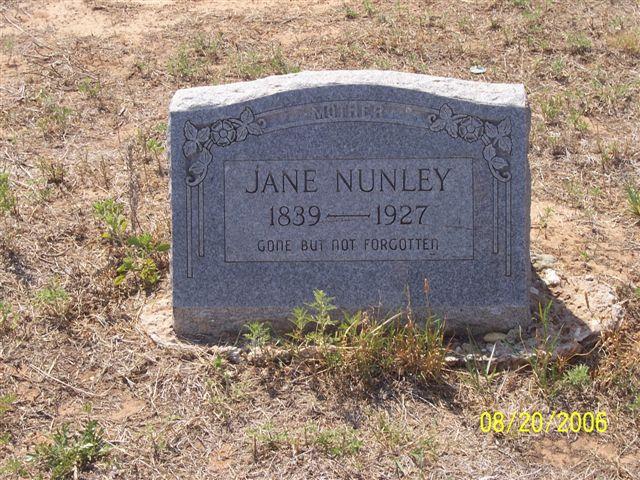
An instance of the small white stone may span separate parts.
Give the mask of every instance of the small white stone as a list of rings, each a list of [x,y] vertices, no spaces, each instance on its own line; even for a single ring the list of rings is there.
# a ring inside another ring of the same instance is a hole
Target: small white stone
[[[556,286],[560,284],[561,280],[558,274],[555,270],[551,269],[545,269],[541,277],[544,283],[548,286]]]
[[[535,268],[539,269],[543,269],[551,267],[558,262],[555,256],[548,254],[539,254],[537,255],[532,255],[532,262]]]

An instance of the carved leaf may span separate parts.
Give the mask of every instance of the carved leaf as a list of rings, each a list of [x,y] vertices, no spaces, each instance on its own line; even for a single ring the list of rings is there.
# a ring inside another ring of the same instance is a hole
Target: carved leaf
[[[258,123],[254,122],[246,125],[248,132],[252,134],[253,135],[261,135],[262,133],[262,129]]]
[[[492,139],[495,139],[498,135],[498,129],[493,123],[489,122],[485,122],[485,132],[488,137]]]
[[[496,150],[492,144],[489,144],[484,147],[483,152],[483,156],[485,160],[490,161],[496,156]]]
[[[195,176],[199,176],[203,173],[204,173],[206,167],[202,162],[198,161],[192,164],[189,168],[189,173]]]
[[[194,154],[198,151],[198,147],[196,142],[194,141],[188,141],[184,143],[183,147],[183,151],[184,155],[188,158]]]
[[[440,115],[440,117],[444,119],[446,121],[450,119],[453,115],[453,111],[452,110],[448,105],[449,104],[443,104],[439,111]]]
[[[446,123],[446,127],[445,127],[447,132],[451,137],[456,138],[458,137],[458,125],[453,121],[451,120]]]
[[[191,141],[195,141],[197,138],[198,133],[198,129],[189,121],[188,120],[185,124],[184,131],[186,139]]]
[[[509,117],[507,117],[499,123],[497,128],[498,132],[501,136],[506,136],[510,134],[511,132],[511,122]]]
[[[445,128],[446,124],[445,120],[441,118],[436,118],[432,124],[430,125],[430,129],[435,132],[441,131]]]
[[[511,153],[512,146],[512,142],[509,136],[503,136],[499,138],[498,143],[499,148],[507,152],[507,153]]]
[[[247,124],[251,123],[254,121],[255,117],[252,111],[247,107],[245,107],[240,116],[240,119],[242,123],[246,125]]]
[[[236,134],[236,139],[237,141],[241,141],[245,140],[248,135],[248,130],[247,126],[243,125],[241,125],[237,127]]]
[[[209,138],[209,127],[205,127],[203,128],[198,130],[197,132],[196,141],[202,144],[206,142]]]
[[[494,157],[490,162],[493,168],[498,171],[502,173],[509,170],[509,163],[504,158],[500,157]]]

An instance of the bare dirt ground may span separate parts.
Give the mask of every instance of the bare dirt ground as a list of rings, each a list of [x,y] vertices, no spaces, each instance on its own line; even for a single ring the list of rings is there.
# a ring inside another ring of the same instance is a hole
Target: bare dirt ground
[[[635,0],[574,2],[526,0],[464,1],[211,1],[4,0],[0,6],[0,167],[8,181],[0,196],[0,478],[56,478],[52,465],[28,457],[53,441],[52,435],[65,424],[75,433],[90,420],[98,421],[110,452],[57,478],[415,478],[553,479],[640,478],[640,218],[631,212],[628,187],[640,188],[640,5]],[[125,253],[100,237],[105,227],[95,219],[92,204],[111,197],[123,203],[130,233],[149,232],[157,241],[170,241],[167,164],[163,150],[169,100],[177,88],[244,80],[305,69],[391,69],[488,81],[525,83],[532,109],[531,162],[533,185],[532,252],[554,255],[561,283],[540,294],[590,322],[589,284],[610,286],[624,319],[589,350],[557,361],[551,382],[542,381],[536,368],[516,368],[489,374],[470,368],[448,368],[437,381],[419,382],[401,376],[366,389],[327,374],[261,360],[234,363],[211,347],[169,348],[154,343],[137,321],[142,306],[167,290],[167,253],[155,255],[161,283],[145,289],[129,278],[119,287],[113,283]],[[606,411],[610,425],[605,433],[484,434],[478,429],[481,412],[492,411]],[[588,377],[577,383],[566,376],[577,362],[588,366]],[[486,73],[477,77],[468,72],[472,65],[484,65]]]

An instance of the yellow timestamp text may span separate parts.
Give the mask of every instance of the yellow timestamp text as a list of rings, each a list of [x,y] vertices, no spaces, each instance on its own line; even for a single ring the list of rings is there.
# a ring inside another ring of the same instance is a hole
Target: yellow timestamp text
[[[537,434],[554,432],[563,433],[605,433],[609,427],[606,412],[602,411],[573,412],[561,411],[556,411],[546,414],[538,411],[532,412],[516,412],[507,413],[500,411],[483,411],[480,416],[479,421],[480,430],[484,433],[510,433]]]

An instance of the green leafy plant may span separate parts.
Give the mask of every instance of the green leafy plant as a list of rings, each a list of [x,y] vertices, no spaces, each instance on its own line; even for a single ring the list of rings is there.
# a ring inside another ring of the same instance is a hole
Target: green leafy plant
[[[29,473],[24,464],[20,459],[12,458],[7,460],[5,464],[0,466],[0,474],[12,475],[18,478],[29,478]],[[12,476],[8,478],[13,478]]]
[[[294,331],[290,334],[291,338],[305,345],[311,344],[324,345],[333,343],[333,339],[329,336],[329,330],[337,323],[331,317],[331,312],[336,310],[332,297],[327,296],[325,292],[321,290],[314,290],[314,300],[306,305],[309,309],[302,307],[298,307],[293,310],[293,317],[292,321],[295,327]],[[312,331],[307,327],[313,326]]]
[[[300,67],[297,65],[289,62],[285,57],[280,47],[276,47],[272,49],[270,57],[268,59],[268,63],[271,69],[274,74],[283,74],[296,73],[300,71]]]
[[[573,388],[579,390],[583,389],[591,383],[591,379],[589,373],[589,366],[582,364],[573,367],[565,372],[563,376],[563,382]]]
[[[374,320],[361,312],[343,313],[341,320],[333,319],[331,314],[336,310],[332,297],[317,289],[314,293],[314,300],[305,306],[294,309],[292,321],[294,328],[289,337],[292,343],[292,350],[295,355],[305,348],[312,347],[318,352],[319,358],[315,356],[315,361],[321,361],[327,370],[343,375],[356,381],[368,382],[381,380],[386,377],[398,377],[415,376],[424,380],[436,378],[442,371],[446,349],[444,345],[444,324],[436,316],[428,316],[422,325],[418,325],[411,317],[400,313],[389,317],[382,321]]]
[[[167,123],[162,122],[160,122],[154,126],[153,129],[156,133],[162,135],[166,135],[168,127]]]
[[[357,433],[352,427],[343,427],[339,428],[320,430],[315,435],[314,444],[327,454],[336,457],[341,457],[358,453],[364,444],[358,437]]]
[[[50,285],[40,290],[36,293],[36,298],[40,303],[47,304],[53,304],[58,302],[68,300],[68,295],[63,287],[54,282]]]
[[[16,400],[16,396],[13,394],[5,394],[0,396],[0,418],[6,413],[12,409],[12,405]]]
[[[585,133],[589,130],[589,126],[582,112],[579,110],[572,109],[569,114],[569,120],[577,131],[581,133]]]
[[[143,233],[137,236],[127,238],[128,252],[121,264],[116,271],[117,275],[115,281],[115,285],[120,285],[126,280],[127,276],[132,275],[146,287],[154,286],[160,280],[160,275],[157,263],[157,258],[158,254],[169,251],[170,246],[166,243],[156,242],[149,233]]]
[[[164,171],[161,159],[161,154],[164,152],[165,148],[162,143],[159,139],[152,137],[148,137],[144,143],[144,156],[147,157],[150,155],[156,160],[158,168],[158,172],[162,175]]]
[[[236,55],[235,62],[235,69],[237,75],[246,80],[250,80],[262,77],[268,74],[285,74],[299,72],[300,70],[299,66],[288,61],[285,57],[280,47],[277,46],[272,48],[270,52],[261,52],[254,50],[248,50],[240,52]]]
[[[640,218],[640,189],[637,188],[631,185],[626,187],[627,199],[631,213],[636,216]]]
[[[90,98],[96,98],[99,96],[101,89],[101,85],[99,81],[94,80],[90,78],[84,78],[79,81],[78,86],[78,91],[83,94]]]
[[[154,138],[150,138],[145,142],[145,146],[148,151],[154,155],[158,155],[164,152],[164,147],[160,141]]]
[[[110,448],[104,437],[104,432],[95,420],[86,422],[82,431],[73,434],[69,432],[69,427],[65,424],[53,434],[51,441],[36,445],[34,452],[28,456],[28,460],[42,470],[48,472],[52,480],[60,480],[74,478],[78,478],[78,473],[90,470],[94,464],[108,455]]]
[[[56,278],[41,289],[36,292],[34,298],[35,304],[43,315],[58,318],[66,316],[71,306],[71,300],[69,295],[63,286],[59,282]]]
[[[15,46],[15,37],[12,35],[2,35],[4,36],[0,37],[2,39],[1,46],[2,51],[11,57],[13,53]]]
[[[601,158],[601,162],[603,169],[609,168],[609,166],[616,162],[620,161],[622,158],[622,154],[620,146],[618,142],[606,143],[601,142],[603,141],[598,141],[598,148]]]
[[[592,43],[588,36],[581,32],[575,32],[567,35],[566,40],[567,45],[572,53],[577,54],[582,54],[586,53],[592,49]]]
[[[49,136],[56,135],[63,135],[69,126],[71,118],[74,112],[71,108],[59,105],[56,99],[42,89],[37,96],[36,99],[42,108],[42,114],[35,123],[44,134]]]
[[[224,53],[224,39],[221,32],[214,36],[210,36],[199,33],[195,37],[179,46],[177,50],[169,59],[167,65],[167,70],[170,75],[179,79],[192,81],[205,78],[210,71],[209,66],[210,64],[219,62]]]
[[[223,43],[223,38],[221,33],[214,37],[207,36],[199,33],[193,39],[190,43],[190,45],[195,54],[202,58],[206,58],[212,61],[219,61],[221,54],[221,47]]]
[[[545,235],[546,235],[546,231],[549,227],[549,223],[555,212],[554,211],[552,207],[547,206],[542,213],[539,213],[539,225],[541,230],[545,231]]]
[[[552,74],[555,79],[560,80],[564,79],[568,76],[565,71],[566,67],[566,62],[563,58],[559,57],[554,59],[551,63],[551,70]]]
[[[530,9],[531,5],[531,0],[512,0],[511,3],[515,6],[519,8],[527,10]]]
[[[244,327],[249,331],[244,334],[244,338],[248,340],[253,348],[262,347],[266,345],[271,338],[271,336],[269,324],[262,322],[257,321],[249,323]]]
[[[542,112],[545,118],[548,123],[553,124],[557,123],[559,116],[562,111],[563,104],[563,100],[560,96],[552,96],[547,100],[541,102],[541,106]]]
[[[288,446],[292,443],[293,440],[287,431],[276,429],[272,422],[267,422],[247,431],[249,437],[253,439],[254,445],[254,458],[258,458],[258,446],[262,447],[262,449],[270,451],[275,451]]]
[[[317,338],[322,338],[327,332],[330,327],[334,326],[336,322],[331,317],[331,312],[337,309],[333,303],[334,298],[328,296],[323,290],[317,290],[313,292],[314,296],[314,301],[307,305],[314,311],[314,313],[311,318],[312,321],[315,325],[315,333]]]
[[[363,8],[367,17],[371,17],[375,14],[375,9],[371,0],[363,0]]]
[[[3,214],[12,211],[15,207],[16,202],[15,197],[12,191],[8,174],[4,172],[0,172],[0,213]]]
[[[203,68],[203,62],[197,58],[195,58],[193,54],[187,46],[183,45],[178,50],[169,60],[167,66],[168,73],[172,76],[185,80],[194,80],[199,76]]]
[[[345,12],[345,16],[347,19],[352,20],[358,18],[358,12],[354,9],[351,7],[345,4],[344,8]]]
[[[117,244],[123,243],[125,233],[127,226],[127,222],[124,213],[124,205],[112,199],[107,199],[93,203],[93,210],[95,217],[105,225],[106,229],[101,235],[101,237]]]
[[[559,369],[555,353],[559,338],[558,334],[552,332],[550,314],[554,302],[550,301],[543,307],[540,303],[538,306],[538,317],[542,328],[538,330],[537,337],[537,345],[529,361],[530,365],[538,383],[543,390],[547,391],[551,390],[559,375]]]

